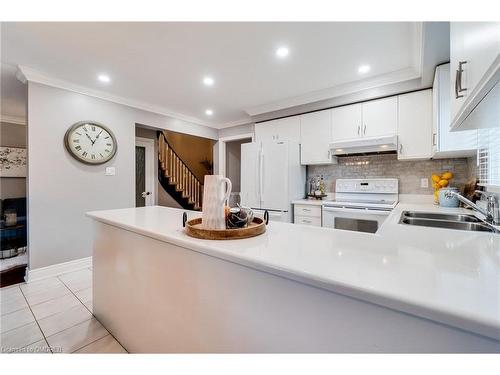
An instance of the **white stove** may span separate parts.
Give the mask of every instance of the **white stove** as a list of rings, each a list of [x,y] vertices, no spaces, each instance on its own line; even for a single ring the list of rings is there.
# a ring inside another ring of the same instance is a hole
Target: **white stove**
[[[323,226],[332,228],[375,233],[386,218],[398,202],[398,180],[393,178],[383,178],[379,179],[337,179],[336,184],[336,199],[323,202]]]

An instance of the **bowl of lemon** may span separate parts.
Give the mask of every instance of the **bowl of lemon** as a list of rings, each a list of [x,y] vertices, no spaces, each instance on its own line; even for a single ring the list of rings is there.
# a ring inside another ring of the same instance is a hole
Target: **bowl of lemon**
[[[443,173],[439,175],[440,174],[432,174],[431,178],[432,180],[432,186],[434,189],[434,198],[435,204],[439,204],[439,192],[441,189],[449,187],[450,181],[453,177],[454,176],[452,172],[447,171]]]

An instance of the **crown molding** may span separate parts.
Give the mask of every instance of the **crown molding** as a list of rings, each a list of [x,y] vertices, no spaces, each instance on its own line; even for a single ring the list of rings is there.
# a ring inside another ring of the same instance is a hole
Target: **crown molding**
[[[239,126],[244,125],[250,125],[254,124],[254,121],[251,120],[253,119],[247,118],[243,119],[242,119],[225,123],[221,124],[218,125],[218,130],[222,129]]]
[[[187,122],[212,128],[218,130],[218,126],[196,118],[172,111],[167,108],[147,103],[124,97],[111,94],[104,91],[93,89],[53,77],[36,70],[29,67],[18,65],[17,67],[16,78],[23,83],[30,82],[38,83],[86,95],[120,104],[142,110],[162,115]]]
[[[293,107],[299,106],[356,93],[363,90],[374,89],[385,86],[415,79],[420,78],[420,74],[412,67],[358,81],[336,86],[329,88],[315,91],[305,94],[270,103],[249,108],[245,110],[252,117],[265,113],[277,111]]]
[[[0,114],[0,121],[3,122],[9,123],[11,124],[26,125],[26,119],[23,117],[13,116]]]

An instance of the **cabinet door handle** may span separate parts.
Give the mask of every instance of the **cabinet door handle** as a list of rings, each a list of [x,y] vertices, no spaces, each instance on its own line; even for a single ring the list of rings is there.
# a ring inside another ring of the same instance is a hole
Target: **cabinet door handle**
[[[364,124],[363,136],[364,135],[366,134],[366,124]]]
[[[467,61],[460,61],[459,63],[459,67],[458,71],[459,71],[458,87],[458,91],[460,92],[467,91],[467,88],[462,88],[462,76],[464,71],[463,69],[463,65],[467,63]]]
[[[305,212],[310,212],[311,210],[312,209],[303,208],[302,211]]]
[[[302,221],[303,223],[307,223],[310,224],[311,222],[312,221],[303,219]]]
[[[463,97],[463,95],[459,95],[458,90],[458,80],[459,72],[460,71],[456,70],[455,79],[455,95],[456,99]]]
[[[456,70],[455,83],[455,93],[456,99],[458,99],[464,97],[464,95],[460,95],[459,93],[467,90],[466,88],[464,89],[461,87],[462,83],[462,81],[463,65],[467,63],[466,61],[460,61],[459,63],[458,70]]]
[[[403,147],[402,143],[400,143],[399,148],[399,153],[402,154],[402,151]]]
[[[433,146],[435,146],[437,145],[436,137],[436,133],[433,133],[433,142],[432,140]]]
[[[360,134],[360,125],[358,125],[357,133],[359,137]]]

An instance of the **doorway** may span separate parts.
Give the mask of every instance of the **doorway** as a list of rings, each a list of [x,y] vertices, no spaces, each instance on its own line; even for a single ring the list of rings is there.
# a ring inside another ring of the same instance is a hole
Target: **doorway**
[[[241,170],[241,145],[245,143],[253,142],[253,134],[243,134],[238,136],[233,136],[219,139],[218,149],[219,155],[219,164],[218,169],[219,173],[230,179],[232,183],[232,192],[229,199],[229,205],[233,206],[240,202]]]
[[[155,139],[136,137],[135,152],[135,192],[136,207],[141,207],[154,205],[156,201],[155,192]]]

